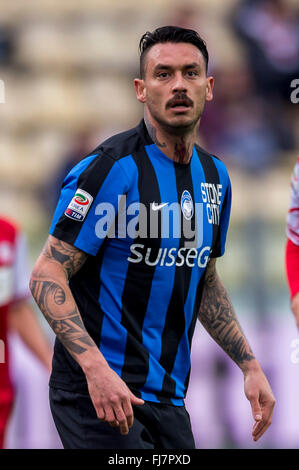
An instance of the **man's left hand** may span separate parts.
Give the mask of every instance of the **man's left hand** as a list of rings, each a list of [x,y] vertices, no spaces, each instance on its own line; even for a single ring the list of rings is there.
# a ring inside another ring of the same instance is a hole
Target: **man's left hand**
[[[253,417],[255,421],[252,432],[253,440],[256,441],[263,435],[270,425],[272,421],[272,417],[275,403],[275,399],[270,386],[264,374],[260,368],[247,371],[244,375],[244,386],[245,394],[251,405]]]

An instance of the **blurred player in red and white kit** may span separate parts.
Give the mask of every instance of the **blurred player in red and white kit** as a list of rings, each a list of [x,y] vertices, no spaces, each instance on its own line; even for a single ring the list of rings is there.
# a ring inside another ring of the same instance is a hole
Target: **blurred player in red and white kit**
[[[20,230],[15,224],[8,220],[0,217],[0,450],[4,444],[5,431],[12,408],[14,399],[14,389],[11,378],[10,369],[8,338],[8,330],[11,329],[17,332],[26,345],[36,355],[49,371],[51,370],[52,352],[51,348],[40,326],[37,318],[30,304],[29,299],[31,296],[28,285],[29,276],[28,273],[26,244],[24,236]]]
[[[299,330],[299,156],[298,158],[291,179],[291,191],[290,206],[287,218],[287,228],[286,230],[287,234],[286,255],[285,259],[286,263],[286,268],[291,300],[291,308],[293,313]]]

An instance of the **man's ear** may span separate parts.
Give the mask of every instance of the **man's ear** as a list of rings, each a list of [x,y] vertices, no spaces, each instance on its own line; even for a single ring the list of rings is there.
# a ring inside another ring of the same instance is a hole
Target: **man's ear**
[[[213,99],[213,95],[214,79],[211,75],[210,77],[207,77],[206,95],[206,101],[212,101]]]
[[[137,98],[141,103],[145,103],[146,101],[146,89],[145,85],[144,80],[140,79],[134,79],[134,85],[136,93]]]

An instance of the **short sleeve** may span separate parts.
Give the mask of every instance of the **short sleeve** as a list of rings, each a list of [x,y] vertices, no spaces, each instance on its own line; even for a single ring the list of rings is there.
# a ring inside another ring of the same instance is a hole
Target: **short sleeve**
[[[289,212],[288,210],[286,229],[287,236],[295,245],[299,245],[299,159],[298,159],[294,168],[291,179],[290,191],[290,195]]]
[[[229,176],[226,170],[226,180],[224,196],[220,211],[220,220],[216,238],[211,255],[212,258],[220,257],[224,254],[227,235],[229,224],[231,208],[231,201],[232,197],[231,184]]]
[[[127,193],[129,186],[128,178],[119,161],[114,159],[109,154],[104,153],[100,154],[95,154],[87,157],[72,169],[65,179],[62,188],[58,203],[49,232],[52,235],[59,239],[69,243],[83,251],[91,255],[96,255],[117,214],[119,197]],[[98,230],[99,214],[105,216],[106,224],[105,231]]]

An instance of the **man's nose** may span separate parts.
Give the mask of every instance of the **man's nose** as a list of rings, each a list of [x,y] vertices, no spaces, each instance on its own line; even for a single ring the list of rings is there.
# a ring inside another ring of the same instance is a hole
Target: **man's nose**
[[[187,91],[186,82],[182,74],[181,73],[177,73],[175,76],[173,84],[173,90],[172,90],[174,93],[179,92],[185,92]]]

